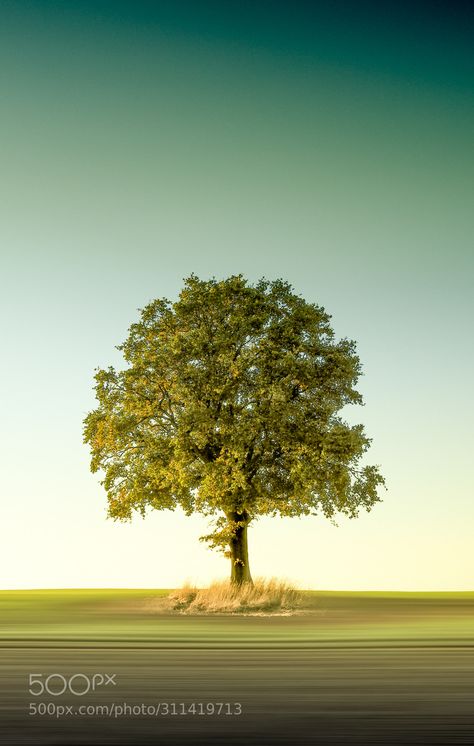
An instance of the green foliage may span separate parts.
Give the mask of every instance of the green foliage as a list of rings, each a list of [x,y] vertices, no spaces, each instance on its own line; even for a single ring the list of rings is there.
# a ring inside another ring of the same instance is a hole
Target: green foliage
[[[345,404],[362,404],[361,396],[354,387],[361,372],[354,342],[344,339],[336,341],[325,310],[298,297],[287,282],[261,280],[252,287],[240,274],[223,281],[203,281],[191,274],[177,301],[155,300],[142,310],[140,320],[130,327],[128,339],[119,347],[127,363],[123,371],[97,369],[94,381],[98,407],[85,417],[84,440],[91,446],[91,471],[103,470],[110,517],[129,520],[134,510],[144,514],[147,508],[173,509],[179,506],[189,515],[195,511],[215,518],[214,531],[206,538],[215,546],[226,546],[237,524],[235,516],[243,516],[246,523],[263,514],[290,516],[322,514],[331,519],[338,512],[354,518],[361,508],[369,510],[378,499],[377,488],[384,481],[377,468],[359,464],[370,443],[361,425],[350,426],[337,415]]]

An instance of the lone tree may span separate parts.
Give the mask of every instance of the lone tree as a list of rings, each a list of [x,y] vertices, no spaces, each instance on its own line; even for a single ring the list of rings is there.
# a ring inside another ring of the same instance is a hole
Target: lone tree
[[[95,376],[98,407],[85,417],[84,441],[91,446],[91,471],[103,470],[110,517],[122,520],[130,519],[134,510],[144,515],[148,506],[160,510],[182,508],[187,515],[197,512],[212,517],[212,533],[202,538],[231,558],[231,580],[236,583],[251,582],[248,555],[247,532],[250,522],[261,515],[299,516],[319,513],[331,518],[338,512],[354,518],[362,507],[369,511],[378,498],[377,487],[385,482],[376,467],[359,464],[370,443],[361,425],[350,426],[337,415],[346,404],[362,404],[362,397],[354,388],[361,371],[353,340],[336,341],[325,309],[301,299],[287,282],[261,280],[252,286],[240,274],[221,281],[203,281],[191,274],[176,302],[154,300],[141,311],[141,319],[130,327],[128,338],[120,347],[127,365],[122,371],[97,369]]]

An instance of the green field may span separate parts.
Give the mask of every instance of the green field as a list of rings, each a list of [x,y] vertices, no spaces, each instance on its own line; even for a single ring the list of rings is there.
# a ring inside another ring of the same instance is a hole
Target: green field
[[[306,592],[303,610],[291,616],[189,615],[163,611],[159,602],[166,590],[44,590],[0,592],[1,704],[2,744],[205,743],[295,743],[332,743],[342,739],[350,743],[474,743],[474,593],[364,593]],[[154,705],[158,703],[241,703],[242,715],[165,714],[158,716],[126,715],[29,714],[30,703],[49,705]],[[36,697],[29,693],[29,674],[72,676],[78,673],[91,678],[101,672],[116,673],[117,686],[76,696],[67,692]]]
[[[71,644],[132,642],[137,645],[177,644],[194,646],[217,642],[221,646],[230,646],[243,641],[247,644],[264,645],[279,644],[314,646],[333,644],[383,644],[387,645],[470,644],[474,643],[474,592],[446,593],[306,592],[304,607],[300,613],[289,616],[270,615],[266,616],[218,615],[187,616],[174,612],[164,613],[154,601],[170,592],[166,590],[83,590],[0,591],[0,645],[29,643],[33,641],[40,645],[67,642]]]

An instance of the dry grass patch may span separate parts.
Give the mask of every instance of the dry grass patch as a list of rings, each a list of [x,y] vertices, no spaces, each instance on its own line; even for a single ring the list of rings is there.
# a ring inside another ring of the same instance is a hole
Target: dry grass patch
[[[171,609],[185,613],[193,614],[206,613],[229,613],[233,614],[242,613],[288,613],[297,609],[302,604],[302,594],[287,582],[276,579],[264,579],[260,578],[255,580],[253,584],[245,583],[239,586],[232,584],[228,581],[218,581],[211,584],[209,588],[201,589],[188,585],[171,593],[167,599]]]

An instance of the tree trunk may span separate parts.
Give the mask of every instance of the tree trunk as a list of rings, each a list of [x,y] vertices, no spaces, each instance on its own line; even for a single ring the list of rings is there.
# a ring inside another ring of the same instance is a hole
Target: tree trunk
[[[233,522],[238,524],[230,544],[231,566],[231,583],[239,585],[243,583],[252,583],[249,564],[248,553],[248,541],[247,534],[249,521],[246,513],[242,514],[237,513],[233,513],[230,517]]]

